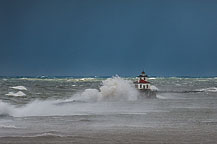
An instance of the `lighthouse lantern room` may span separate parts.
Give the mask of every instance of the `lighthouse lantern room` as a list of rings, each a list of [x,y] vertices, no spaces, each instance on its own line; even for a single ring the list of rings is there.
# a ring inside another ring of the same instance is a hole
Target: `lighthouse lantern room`
[[[150,90],[150,82],[148,82],[148,77],[143,70],[142,72],[138,77],[137,75],[137,79],[138,79],[136,83],[136,87],[140,90]]]

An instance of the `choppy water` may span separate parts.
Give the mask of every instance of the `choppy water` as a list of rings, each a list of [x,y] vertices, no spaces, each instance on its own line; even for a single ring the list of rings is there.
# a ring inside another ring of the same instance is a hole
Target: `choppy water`
[[[174,128],[192,127],[208,129],[208,127],[217,127],[217,78],[150,78],[153,88],[158,89],[157,99],[151,99],[137,100],[138,93],[133,84],[134,78],[124,78],[115,77],[107,79],[103,78],[0,78],[0,137],[25,137],[54,136],[62,137],[69,136],[76,133],[100,130],[111,130],[129,128]]]

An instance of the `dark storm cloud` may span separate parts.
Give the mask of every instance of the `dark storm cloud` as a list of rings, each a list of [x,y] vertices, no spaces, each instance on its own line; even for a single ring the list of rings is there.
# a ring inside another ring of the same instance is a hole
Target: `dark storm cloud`
[[[134,75],[144,68],[150,75],[171,76],[181,75],[198,76],[217,75],[216,61],[217,53],[217,0],[122,0],[23,0],[0,0],[0,75],[112,75],[116,74],[125,75]]]

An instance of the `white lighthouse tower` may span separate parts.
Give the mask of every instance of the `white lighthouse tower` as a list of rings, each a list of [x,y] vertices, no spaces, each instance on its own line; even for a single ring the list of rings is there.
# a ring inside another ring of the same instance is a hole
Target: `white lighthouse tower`
[[[137,75],[137,79],[138,79],[136,83],[136,87],[140,90],[150,90],[150,82],[148,82],[148,77],[143,70],[142,72],[138,77]]]
[[[148,98],[157,98],[156,95],[156,91],[153,91],[151,88],[150,82],[148,82],[148,77],[143,70],[142,72],[138,77],[137,75],[137,80],[138,81],[134,82],[136,87],[140,93],[139,97],[138,97],[139,99]]]

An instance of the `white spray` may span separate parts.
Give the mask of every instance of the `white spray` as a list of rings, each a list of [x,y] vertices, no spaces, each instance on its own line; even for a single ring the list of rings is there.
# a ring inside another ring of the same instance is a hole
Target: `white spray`
[[[117,76],[116,77],[106,79],[106,80],[102,81],[102,86],[98,89],[86,89],[84,92],[78,93],[74,95],[70,98],[65,100],[47,100],[43,101],[37,100],[22,107],[17,108],[14,106],[10,105],[6,103],[0,102],[0,115],[6,114],[18,117],[29,116],[39,116],[60,115],[71,115],[84,114],[90,112],[97,112],[95,111],[102,112],[109,110],[105,107],[98,108],[94,103],[99,102],[105,102],[110,101],[114,102],[119,101],[132,101],[137,100],[138,92],[135,88],[135,87],[132,81],[123,79]],[[82,101],[86,103],[66,103],[73,101]]]
[[[129,80],[125,80],[117,76],[116,77],[105,79],[107,80],[102,81],[102,86],[98,89],[100,90],[94,89],[86,89],[83,93],[79,94],[76,94],[74,98],[73,96],[72,99],[76,100],[91,101],[91,102],[96,101],[132,101],[137,100],[138,92],[135,88],[133,83]]]

